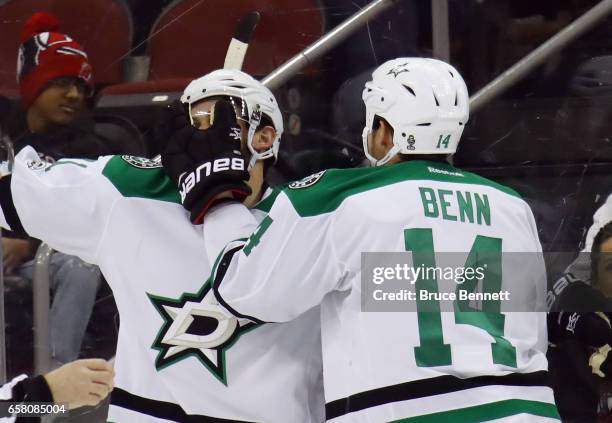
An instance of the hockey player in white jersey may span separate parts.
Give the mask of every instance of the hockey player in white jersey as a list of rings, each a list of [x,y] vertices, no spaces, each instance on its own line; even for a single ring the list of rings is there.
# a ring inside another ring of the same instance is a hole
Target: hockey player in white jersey
[[[321,421],[323,413],[320,346],[317,311],[286,325],[256,325],[248,321],[225,316],[215,303],[209,284],[202,285],[208,278],[213,264],[204,259],[208,244],[201,228],[190,223],[175,185],[163,171],[160,161],[127,156],[102,157],[96,161],[61,160],[52,165],[41,161],[34,149],[26,147],[16,157],[9,191],[8,178],[0,179],[4,227],[24,228],[27,233],[48,243],[51,247],[99,265],[113,291],[120,315],[120,329],[115,363],[116,387],[112,394],[109,421],[120,423],[159,422],[227,422],[231,421],[302,422]],[[196,140],[207,148],[225,152],[227,143],[249,142],[251,175],[260,177],[257,182],[238,190],[231,190],[233,179],[217,179],[242,199],[251,189],[255,194],[260,188],[264,164],[260,159],[274,159],[283,129],[282,118],[273,94],[254,79],[239,71],[219,70],[194,81],[185,89],[182,100],[195,124],[209,129],[200,131],[188,124],[180,126],[168,145]],[[209,122],[211,106],[217,101],[220,108],[231,114],[235,106],[245,131],[243,137],[233,117],[228,124],[220,117],[214,122]],[[236,231],[219,227],[207,235],[216,242],[233,239]],[[239,157],[230,162],[239,178],[248,177],[246,162]],[[211,132],[224,139],[220,143],[206,142]],[[228,155],[217,167],[230,168]]]
[[[291,184],[264,200],[259,207],[270,211],[249,238],[229,243],[220,255],[212,277],[216,297],[232,314],[258,322],[288,322],[320,303],[326,409],[328,422],[541,422],[559,419],[547,375],[545,313],[534,312],[514,313],[501,312],[499,302],[485,312],[470,312],[458,307],[456,312],[441,312],[437,302],[417,303],[417,312],[362,312],[361,255],[365,252],[411,252],[413,268],[426,262],[435,265],[439,252],[462,252],[466,261],[482,255],[496,258],[494,264],[501,272],[487,271],[478,284],[499,283],[527,302],[537,300],[543,304],[545,274],[535,222],[530,208],[514,190],[449,165],[444,159],[455,152],[469,114],[469,97],[462,77],[451,65],[432,59],[405,58],[388,61],[375,71],[362,93],[367,113],[363,139],[365,153],[375,167],[325,171]],[[204,217],[205,238],[208,228],[255,221],[244,207],[223,204]],[[537,266],[507,266],[502,254],[510,252],[533,253]],[[438,279],[418,278],[416,287],[437,293]],[[215,156],[200,157],[202,164]],[[244,213],[239,220],[237,207]]]

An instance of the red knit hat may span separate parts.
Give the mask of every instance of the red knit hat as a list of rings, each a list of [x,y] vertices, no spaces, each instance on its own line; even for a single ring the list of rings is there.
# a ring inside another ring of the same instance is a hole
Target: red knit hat
[[[38,96],[49,81],[59,77],[71,76],[80,78],[89,85],[93,85],[92,68],[88,61],[87,55],[79,44],[66,35],[60,32],[60,23],[54,16],[43,12],[37,12],[25,24],[21,33],[21,45],[19,49],[17,76],[20,87],[20,91],[24,108],[28,108]]]

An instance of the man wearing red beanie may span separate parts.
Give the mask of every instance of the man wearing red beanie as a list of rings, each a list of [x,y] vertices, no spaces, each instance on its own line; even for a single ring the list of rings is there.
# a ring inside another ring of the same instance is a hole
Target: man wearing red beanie
[[[54,161],[63,157],[73,157],[93,159],[109,153],[103,138],[95,134],[93,119],[86,114],[86,101],[93,91],[92,68],[80,44],[61,31],[59,21],[52,15],[40,12],[35,14],[24,24],[18,56],[17,77],[20,87],[21,101],[14,105],[0,123],[0,132],[9,136],[12,141],[16,153],[27,145],[33,146],[46,161]],[[52,255],[50,262],[50,279],[53,297],[50,317],[52,358],[55,367],[78,358],[86,328],[92,311],[100,281],[100,273],[98,268],[82,262],[79,258],[57,252]],[[31,238],[23,239],[16,234],[4,233],[2,239],[5,273],[15,274],[32,281],[33,273],[33,257],[40,242]],[[12,352],[14,357],[22,356],[17,352]]]
[[[92,68],[88,61],[87,55],[79,44],[67,35],[60,32],[59,23],[54,16],[40,12],[33,15],[25,24],[21,34],[21,45],[19,51],[17,73],[23,109],[27,110],[28,124],[36,127],[31,130],[44,130],[48,124],[67,124],[74,120],[85,105],[85,97],[92,93],[93,85]]]

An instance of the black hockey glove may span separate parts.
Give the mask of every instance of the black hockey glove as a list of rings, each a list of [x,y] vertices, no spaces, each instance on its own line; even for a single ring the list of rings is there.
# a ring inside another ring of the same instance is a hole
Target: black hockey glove
[[[556,323],[563,334],[565,338],[572,337],[584,344],[595,348],[599,348],[612,343],[612,331],[609,318],[602,312],[559,312],[556,318]]]
[[[175,119],[176,129],[162,154],[162,163],[165,171],[179,189],[183,206],[190,212],[191,221],[196,224],[201,223],[207,210],[218,201],[228,199],[242,202],[252,192],[246,182],[249,178],[246,163],[241,153],[240,131],[232,104],[226,100],[219,100],[214,107],[213,125],[205,130],[198,130],[189,123],[188,117],[184,115],[184,122],[179,118]],[[229,193],[230,197],[218,198],[222,193]]]

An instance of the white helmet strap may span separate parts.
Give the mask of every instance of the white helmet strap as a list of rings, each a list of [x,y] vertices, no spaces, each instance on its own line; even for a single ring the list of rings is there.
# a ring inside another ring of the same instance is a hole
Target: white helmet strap
[[[249,120],[249,127],[247,139],[247,145],[252,155],[248,165],[248,171],[252,168],[258,160],[262,159],[264,155],[266,155],[267,151],[262,154],[257,152],[253,145],[255,134],[261,122],[262,114],[261,108],[259,104],[257,104],[251,114]]]
[[[381,160],[377,159],[370,153],[368,143],[368,138],[372,131],[369,125],[365,126],[362,135],[363,149],[367,159],[369,160],[372,166],[382,166],[392,159],[395,155],[401,151],[401,147],[394,142],[393,146],[389,150]]]
[[[401,149],[398,145],[394,144],[392,147],[382,159],[378,160],[374,163],[376,167],[377,166],[381,166],[385,164],[395,156],[395,155],[399,153]]]

